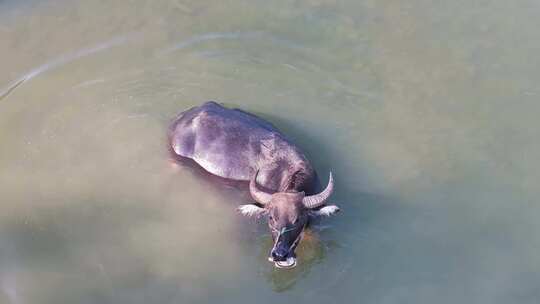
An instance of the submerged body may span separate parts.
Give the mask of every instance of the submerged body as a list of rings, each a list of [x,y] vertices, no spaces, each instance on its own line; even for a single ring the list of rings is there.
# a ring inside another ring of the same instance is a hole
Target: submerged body
[[[311,216],[330,215],[340,210],[335,206],[323,206],[333,190],[333,182],[331,174],[328,186],[321,193],[313,194],[319,182],[315,171],[301,150],[276,128],[268,122],[252,114],[236,109],[229,109],[215,102],[207,102],[200,106],[192,108],[179,114],[170,127],[169,139],[171,149],[179,156],[192,159],[207,171],[222,178],[241,181],[250,181],[250,192],[257,204],[242,205],[239,209],[244,215],[267,215],[274,243],[269,259],[279,267],[293,267],[296,263],[294,251]]]
[[[287,191],[304,191],[308,194],[312,194],[318,181],[314,169],[301,150],[288,139],[276,128],[268,122],[256,116],[237,109],[228,109],[214,102],[208,102],[200,106],[192,108],[180,114],[172,124],[170,137],[171,147],[177,155],[192,159],[207,171],[223,178],[244,181],[249,181],[255,172],[259,171],[257,182],[269,192]]]

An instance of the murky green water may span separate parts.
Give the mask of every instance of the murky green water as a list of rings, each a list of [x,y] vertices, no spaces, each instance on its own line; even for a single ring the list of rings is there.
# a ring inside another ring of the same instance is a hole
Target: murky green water
[[[0,9],[0,303],[396,303],[538,303],[540,299],[540,191],[537,185],[540,175],[540,112],[539,1],[506,1],[256,1],[27,1],[3,0]],[[303,146],[323,177],[331,168],[337,182],[334,200],[344,211],[337,217],[321,222],[298,249],[299,266],[291,271],[276,270],[265,259],[272,242],[264,224],[238,216],[234,208],[247,200],[244,193],[208,182],[190,167],[171,165],[166,148],[166,126],[177,112],[207,100],[215,100],[259,114],[273,122]]]

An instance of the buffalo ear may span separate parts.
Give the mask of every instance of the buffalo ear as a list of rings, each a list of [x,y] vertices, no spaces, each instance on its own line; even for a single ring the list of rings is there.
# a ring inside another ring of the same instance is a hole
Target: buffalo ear
[[[340,210],[340,208],[338,206],[334,205],[328,205],[316,211],[310,211],[310,215],[318,217],[319,216],[330,216],[335,214],[339,212]]]
[[[249,216],[256,216],[258,217],[266,213],[266,209],[264,208],[262,208],[254,204],[245,204],[247,205],[242,205],[237,208],[237,209],[242,215]]]

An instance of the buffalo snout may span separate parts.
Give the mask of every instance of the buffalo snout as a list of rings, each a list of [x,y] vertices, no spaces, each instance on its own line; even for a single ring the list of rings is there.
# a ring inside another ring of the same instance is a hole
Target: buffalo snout
[[[289,254],[289,250],[285,245],[281,244],[278,247],[272,250],[271,255],[275,262],[276,261],[284,261],[287,257]]]

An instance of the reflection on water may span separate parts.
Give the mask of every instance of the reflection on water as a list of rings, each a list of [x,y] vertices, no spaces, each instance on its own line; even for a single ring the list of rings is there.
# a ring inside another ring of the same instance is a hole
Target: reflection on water
[[[284,292],[292,289],[300,281],[304,278],[309,275],[311,269],[325,260],[327,251],[332,250],[337,246],[335,240],[321,241],[320,236],[315,230],[308,228],[304,235],[303,239],[297,250],[298,260],[298,264],[295,268],[284,271],[278,268],[272,267],[272,263],[269,263],[270,267],[265,270],[264,274],[274,291],[279,292]],[[272,244],[271,237],[268,235],[265,246],[262,248],[271,248]],[[266,251],[266,255],[259,257],[260,261],[269,255]]]
[[[311,303],[537,303],[540,296],[540,234],[537,182],[540,178],[538,104],[540,73],[537,1],[474,3],[465,2],[429,3],[419,0],[405,2],[349,1],[254,2],[156,1],[0,1],[0,201],[0,303],[273,303],[280,302]],[[316,224],[297,250],[299,265],[293,270],[277,270],[266,259],[272,243],[265,222],[240,216],[234,209],[250,199],[244,185],[218,182],[189,164],[172,162],[165,142],[168,123],[180,111],[209,99],[251,111],[271,121],[301,145],[322,176],[331,169],[337,178],[334,201],[344,212]]]

